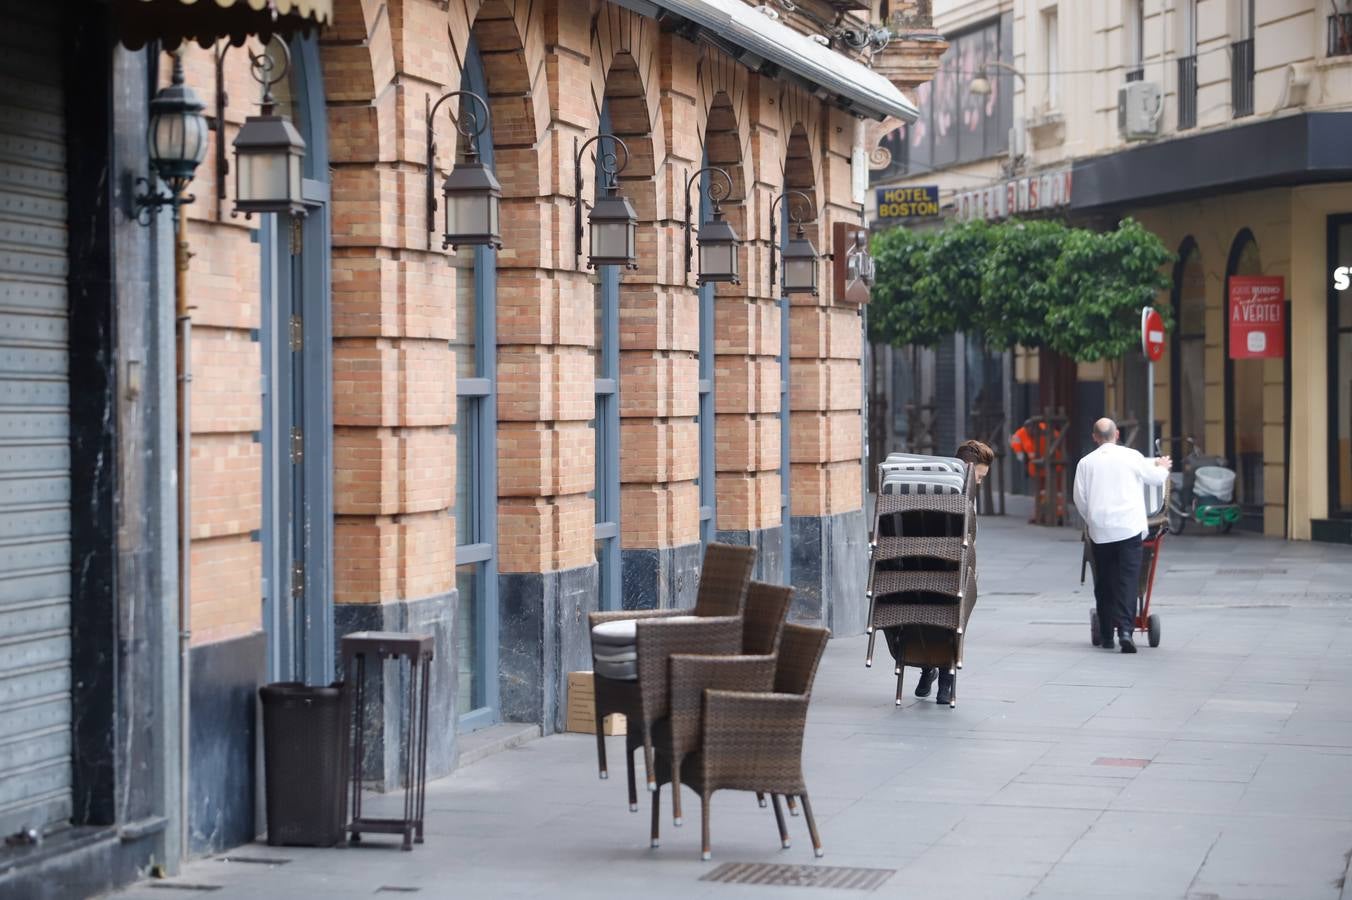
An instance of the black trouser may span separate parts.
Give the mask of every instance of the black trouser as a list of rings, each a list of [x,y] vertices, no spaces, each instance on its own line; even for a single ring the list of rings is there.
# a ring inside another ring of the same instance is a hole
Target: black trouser
[[[1105,544],[1090,543],[1095,566],[1094,590],[1101,634],[1110,638],[1116,630],[1130,632],[1134,629],[1137,601],[1137,591],[1142,560],[1142,540],[1138,535],[1124,540]]]

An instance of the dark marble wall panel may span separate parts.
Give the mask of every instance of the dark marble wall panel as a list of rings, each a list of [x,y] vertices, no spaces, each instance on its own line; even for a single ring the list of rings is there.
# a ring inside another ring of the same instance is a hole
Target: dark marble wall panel
[[[190,656],[190,817],[189,826],[190,854],[199,855],[215,853],[253,840],[256,835],[255,805],[256,751],[258,737],[257,690],[266,678],[266,637],[261,631],[246,636],[192,648]]]
[[[513,574],[500,576],[500,684],[503,720],[515,722],[539,723],[546,734],[561,730],[565,727],[567,672],[591,669],[590,645],[587,615],[597,606],[597,566],[540,574]]]

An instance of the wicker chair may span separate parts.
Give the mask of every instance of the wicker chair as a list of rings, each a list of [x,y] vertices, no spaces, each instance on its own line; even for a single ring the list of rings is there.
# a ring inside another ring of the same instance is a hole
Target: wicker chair
[[[684,610],[639,610],[589,613],[589,627],[628,619],[637,620],[635,648],[638,656],[638,680],[623,680],[595,675],[595,720],[599,774],[602,779],[608,778],[603,718],[616,712],[626,716],[626,764],[630,810],[637,811],[638,807],[634,751],[644,748],[649,790],[656,790],[653,774],[651,726],[668,715],[668,658],[673,654],[688,653],[736,654],[742,642],[742,615],[756,555],[754,548],[712,542],[706,549],[694,609]],[[700,617],[702,621],[665,622],[661,620],[690,615]]]
[[[785,625],[772,680],[765,680],[763,671],[756,677],[773,689],[768,691],[705,689],[699,751],[685,758],[682,766],[684,781],[700,793],[702,801],[702,858],[711,859],[710,820],[712,794],[719,790],[739,790],[771,795],[782,846],[788,848],[789,839],[779,796],[800,798],[816,856],[823,853],[802,770],[802,745],[812,684],[830,632],[825,629],[789,624]],[[657,846],[660,794],[653,794],[652,843]],[[659,757],[659,774],[669,781],[673,768],[665,755]]]
[[[704,691],[710,689],[765,691],[771,688],[776,670],[776,658],[792,596],[792,588],[752,581],[747,594],[741,655],[675,655],[670,658],[670,717],[654,727],[654,745],[670,766],[667,770],[672,786],[673,820],[678,827],[682,824],[680,773],[683,759],[699,749],[702,725],[701,719]]]
[[[876,500],[868,586],[869,614],[866,666],[871,666],[877,631],[884,630],[895,659],[896,705],[901,705],[904,666],[942,666],[955,678],[949,706],[956,706],[956,672],[962,665],[964,635],[976,600],[974,491],[976,482],[969,471],[959,477],[926,468],[883,473],[883,488]]]

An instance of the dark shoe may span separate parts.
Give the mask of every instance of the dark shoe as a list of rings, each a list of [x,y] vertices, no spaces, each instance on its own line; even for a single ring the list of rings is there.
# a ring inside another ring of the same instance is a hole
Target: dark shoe
[[[1104,649],[1110,650],[1114,650],[1114,642],[1112,634],[1109,630],[1100,635],[1100,640],[1098,646]]]
[[[1126,631],[1120,631],[1118,638],[1121,648],[1121,652],[1125,654],[1133,654],[1137,652],[1131,632]]]
[[[942,705],[949,705],[952,699],[953,685],[953,676],[945,671],[939,671],[938,676],[938,688],[936,698],[936,703]]]
[[[920,678],[915,690],[915,696],[922,698],[929,696],[932,685],[938,673],[937,668],[922,668]]]

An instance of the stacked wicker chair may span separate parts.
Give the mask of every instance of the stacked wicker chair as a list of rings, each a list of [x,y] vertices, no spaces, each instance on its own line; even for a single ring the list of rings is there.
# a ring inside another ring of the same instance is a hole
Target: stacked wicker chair
[[[866,665],[871,667],[877,631],[883,630],[895,660],[896,704],[901,705],[904,666],[941,666],[955,678],[949,706],[957,705],[956,673],[962,664],[963,639],[976,598],[974,493],[976,484],[969,467],[955,458],[893,455],[880,466],[880,490],[876,499],[868,585],[870,605]]]
[[[626,757],[630,811],[638,810],[634,751],[644,748],[648,789],[655,790],[653,727],[669,715],[669,658],[676,654],[737,655],[742,648],[745,605],[756,553],[753,548],[714,543],[708,546],[701,571],[695,608],[688,610],[639,610],[591,613],[596,713],[595,717],[599,774],[602,779],[608,778],[603,719],[616,712],[627,716]]]
[[[677,722],[673,697],[673,730],[680,729],[693,738],[695,753],[674,758],[660,747],[657,759],[659,783],[671,782],[676,793],[682,780],[700,793],[702,802],[702,857],[711,858],[710,821],[712,795],[719,790],[732,789],[771,795],[782,847],[790,845],[780,798],[800,798],[816,856],[823,853],[802,770],[803,738],[812,685],[830,631],[788,623],[784,629],[772,672],[755,663],[748,663],[738,679],[726,678],[726,688],[709,675],[709,657],[679,657],[673,659],[674,678],[685,691],[701,679],[702,709],[693,722]],[[660,793],[652,797],[652,844],[657,847]],[[683,718],[689,712],[684,700],[681,705]]]

